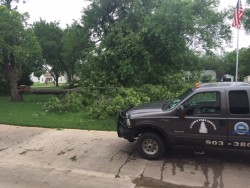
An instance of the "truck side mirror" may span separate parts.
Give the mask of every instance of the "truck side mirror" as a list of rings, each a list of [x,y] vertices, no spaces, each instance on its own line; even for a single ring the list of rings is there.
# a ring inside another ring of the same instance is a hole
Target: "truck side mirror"
[[[177,115],[180,119],[184,119],[185,117],[186,112],[183,106],[182,105],[178,107],[177,110]]]

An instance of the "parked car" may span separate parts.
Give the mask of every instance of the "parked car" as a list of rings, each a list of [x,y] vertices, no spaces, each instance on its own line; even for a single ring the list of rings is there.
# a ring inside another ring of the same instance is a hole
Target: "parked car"
[[[195,87],[188,90],[176,99],[160,102],[145,104],[133,107],[131,106],[121,111],[119,115],[117,128],[118,136],[126,139],[131,142],[137,140],[136,146],[139,153],[143,158],[150,159],[158,159],[162,157],[165,152],[167,145],[181,144],[182,145],[189,145],[201,147],[237,148],[246,149],[250,149],[250,133],[249,129],[250,121],[250,109],[249,105],[250,91],[250,84],[239,82],[220,82],[216,83],[211,83],[199,84]]]

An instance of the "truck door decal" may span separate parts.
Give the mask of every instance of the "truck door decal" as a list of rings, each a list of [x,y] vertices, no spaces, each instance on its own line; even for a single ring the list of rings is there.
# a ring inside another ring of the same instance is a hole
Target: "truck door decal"
[[[248,124],[247,124],[244,122],[239,122],[235,124],[233,134],[234,135],[238,134],[239,135],[250,135],[249,128]]]
[[[194,121],[190,124],[190,129],[192,129],[196,124],[200,126],[199,129],[199,133],[203,134],[207,134],[208,132],[207,124],[208,125],[212,126],[212,127],[214,131],[217,130],[216,125],[212,122],[210,120],[204,119],[199,119]]]

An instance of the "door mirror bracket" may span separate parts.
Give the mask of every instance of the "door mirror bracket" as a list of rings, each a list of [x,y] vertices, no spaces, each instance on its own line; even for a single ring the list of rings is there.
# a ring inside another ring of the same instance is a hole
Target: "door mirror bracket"
[[[177,110],[176,114],[180,119],[184,119],[185,117],[186,112],[183,106],[182,105],[178,107]]]

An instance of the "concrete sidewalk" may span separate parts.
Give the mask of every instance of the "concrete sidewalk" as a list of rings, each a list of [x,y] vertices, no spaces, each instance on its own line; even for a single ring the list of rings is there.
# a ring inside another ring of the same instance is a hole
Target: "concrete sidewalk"
[[[91,188],[116,187],[123,188],[156,187],[177,187],[182,184],[185,187],[239,187],[250,183],[249,177],[249,173],[250,168],[249,164],[229,162],[210,157],[194,158],[192,152],[186,149],[178,150],[174,150],[174,154],[168,155],[165,159],[157,161],[151,161],[145,160],[138,156],[135,150],[135,144],[118,138],[116,132],[89,131],[79,130],[63,130],[23,127],[0,125],[0,188],[31,188],[50,187]],[[243,153],[247,159],[250,153]]]

